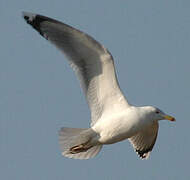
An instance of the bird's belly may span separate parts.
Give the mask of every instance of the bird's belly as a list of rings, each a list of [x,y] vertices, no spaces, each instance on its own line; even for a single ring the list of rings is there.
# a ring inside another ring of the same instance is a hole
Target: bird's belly
[[[112,144],[126,139],[131,137],[136,134],[139,130],[136,126],[136,123],[130,123],[130,121],[119,119],[121,120],[110,121],[98,124],[93,128],[98,134],[99,132],[99,139],[98,141],[102,144]]]
[[[114,135],[116,134],[110,134],[102,135],[100,139],[99,140],[100,143],[105,144],[112,144],[117,142],[122,141],[132,136],[132,135],[127,134],[129,133],[122,133],[124,134],[120,134]]]
[[[122,141],[126,139],[131,137],[136,134],[136,130],[135,132],[133,129],[122,131],[121,132],[119,128],[115,130],[111,130],[111,129],[102,133],[101,133],[99,141],[103,144],[112,144],[117,142]]]

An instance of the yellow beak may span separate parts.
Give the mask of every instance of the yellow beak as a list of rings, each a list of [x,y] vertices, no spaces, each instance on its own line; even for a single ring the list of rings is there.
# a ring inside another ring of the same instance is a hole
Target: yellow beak
[[[167,120],[172,121],[176,121],[174,117],[167,115],[166,115],[163,117]]]

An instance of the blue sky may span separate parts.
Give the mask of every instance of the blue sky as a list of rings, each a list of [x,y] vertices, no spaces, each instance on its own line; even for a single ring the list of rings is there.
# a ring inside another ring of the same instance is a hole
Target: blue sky
[[[1,36],[0,71],[0,175],[0,179],[9,180],[13,179],[18,180],[46,180],[89,179],[93,180],[100,179],[133,179],[137,180],[158,179],[176,180],[181,179],[185,180],[190,178],[189,167],[189,155],[190,143],[189,139],[190,75],[190,0],[162,0],[158,1],[146,0],[127,0],[91,1],[57,0],[53,1],[25,0],[10,1],[2,0],[0,4]],[[176,117],[176,123],[165,121],[160,122],[160,126],[158,138],[149,160],[140,160],[134,152],[130,144],[126,141],[104,147],[96,158],[89,160],[73,160],[61,156],[58,143],[58,131],[62,126],[71,127],[89,127],[90,119],[90,113],[76,77],[67,63],[64,56],[48,42],[42,38],[29,26],[25,23],[21,16],[22,11],[38,13],[57,19],[75,27],[89,34],[109,49],[115,60],[115,64],[119,82],[123,92],[131,103],[135,105],[153,105]]]

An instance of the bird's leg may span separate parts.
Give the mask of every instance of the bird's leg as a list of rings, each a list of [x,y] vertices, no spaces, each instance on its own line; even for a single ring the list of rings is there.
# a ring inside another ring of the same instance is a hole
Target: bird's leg
[[[71,147],[69,150],[71,154],[76,154],[77,153],[84,152],[91,148],[93,146],[88,146],[87,143],[89,142],[85,143]]]

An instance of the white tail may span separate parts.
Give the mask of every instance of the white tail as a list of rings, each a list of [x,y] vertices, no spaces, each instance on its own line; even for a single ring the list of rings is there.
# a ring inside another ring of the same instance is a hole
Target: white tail
[[[90,146],[85,146],[90,140],[92,136],[93,136],[95,132],[91,129],[71,128],[67,128],[63,127],[59,132],[59,142],[63,156],[70,158],[81,159],[87,159],[92,158],[98,154],[98,153],[101,149],[102,145]]]

